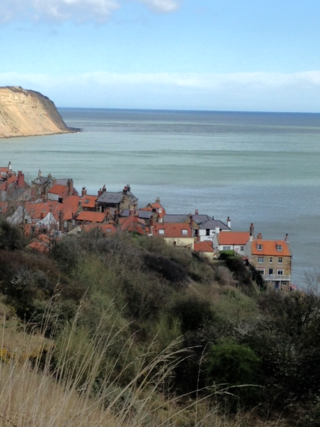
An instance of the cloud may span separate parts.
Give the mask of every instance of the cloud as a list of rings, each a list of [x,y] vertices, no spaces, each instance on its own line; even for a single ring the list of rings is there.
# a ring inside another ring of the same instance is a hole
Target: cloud
[[[120,8],[125,2],[125,0],[0,0],[1,15],[0,16],[0,23],[18,20],[23,20],[27,19],[36,22],[46,20],[54,22],[72,21],[79,23],[87,21],[91,21],[103,23],[109,20],[111,14]],[[153,11],[167,13],[177,10],[178,6],[178,1],[174,0],[134,0],[143,3]]]
[[[124,108],[153,108],[227,110],[252,111],[281,111],[320,112],[320,71],[305,72],[288,74],[278,73],[232,73],[228,74],[156,73],[125,74],[98,72],[61,75],[0,73],[0,86],[9,85],[15,85],[39,91],[50,97],[59,106],[64,106]]]
[[[179,8],[179,2],[174,0],[139,0],[143,3],[144,3],[150,8],[156,11],[157,12],[168,13],[173,12]]]

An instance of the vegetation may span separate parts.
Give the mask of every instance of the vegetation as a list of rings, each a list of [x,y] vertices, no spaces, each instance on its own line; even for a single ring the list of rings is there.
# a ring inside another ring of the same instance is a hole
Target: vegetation
[[[3,337],[0,349],[2,392],[0,415],[11,425],[96,425],[103,424],[122,426],[174,425],[179,426],[243,426],[268,424],[313,427],[318,426],[320,369],[319,359],[320,299],[316,293],[306,294],[295,292],[288,294],[267,291],[256,272],[232,253],[213,263],[186,250],[166,245],[163,240],[127,234],[105,236],[97,230],[78,236],[68,236],[57,242],[49,254],[34,253],[27,248],[20,231],[6,223],[0,222],[0,291],[7,308],[2,309]],[[25,350],[12,344],[14,333],[28,335],[40,345]],[[17,390],[18,377],[27,382],[20,387],[28,397],[28,406]],[[8,329],[8,319],[15,319],[16,327]],[[38,406],[34,415],[23,408]],[[33,396],[40,398],[37,406]],[[48,395],[55,396],[56,404]]]

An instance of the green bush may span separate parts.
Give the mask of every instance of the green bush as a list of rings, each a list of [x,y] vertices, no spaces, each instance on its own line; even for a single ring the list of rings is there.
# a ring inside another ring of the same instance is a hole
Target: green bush
[[[228,390],[234,397],[231,396],[230,402],[237,406],[238,401],[242,405],[249,405],[256,404],[260,389],[259,385],[259,373],[261,361],[252,349],[245,345],[241,345],[231,341],[227,341],[212,346],[209,350],[206,357],[206,378],[208,386],[217,385],[221,385],[228,388]]]

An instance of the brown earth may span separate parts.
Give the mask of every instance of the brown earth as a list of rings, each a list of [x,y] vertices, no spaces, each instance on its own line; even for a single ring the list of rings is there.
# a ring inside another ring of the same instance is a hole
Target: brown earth
[[[77,129],[68,128],[61,117],[52,101],[41,93],[30,90],[26,90],[20,87],[0,87],[0,138],[9,137],[43,135],[74,132]]]

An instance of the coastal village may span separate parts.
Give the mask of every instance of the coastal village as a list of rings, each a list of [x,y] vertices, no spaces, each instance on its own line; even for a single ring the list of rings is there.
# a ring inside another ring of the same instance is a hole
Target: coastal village
[[[258,270],[269,287],[279,290],[288,291],[295,289],[291,282],[292,256],[289,245],[288,234],[277,240],[265,240],[261,233],[255,234],[254,225],[249,223],[247,231],[233,230],[230,217],[223,221],[196,210],[192,213],[168,213],[158,197],[142,208],[138,206],[138,198],[132,193],[129,183],[117,192],[108,191],[105,185],[98,190],[96,194],[88,194],[84,186],[80,193],[74,188],[73,178],[53,178],[51,174],[44,176],[40,170],[30,184],[25,181],[25,176],[22,170],[15,172],[10,161],[7,166],[0,167],[0,213],[12,224],[23,227],[24,233],[32,237],[29,249],[42,252],[49,252],[54,242],[68,233],[77,235],[97,228],[107,235],[119,232],[129,232],[162,238],[170,245],[186,248],[212,260],[219,258],[221,252],[233,253],[243,257],[245,263],[250,263]]]

